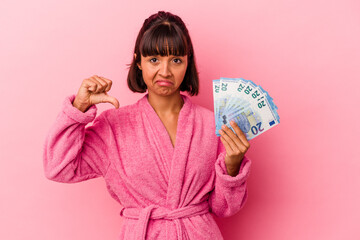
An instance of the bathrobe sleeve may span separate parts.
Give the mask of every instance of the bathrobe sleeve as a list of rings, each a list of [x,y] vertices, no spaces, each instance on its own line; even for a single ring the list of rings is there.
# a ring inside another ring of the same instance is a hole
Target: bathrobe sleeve
[[[83,113],[72,105],[75,95],[72,95],[67,97],[63,103],[62,108],[46,137],[43,152],[43,164],[46,178],[57,182],[72,183],[83,181],[105,175],[109,164],[107,153],[107,147],[111,138],[111,130],[104,113],[100,114],[95,120],[97,109],[93,104],[87,111]],[[91,122],[95,119],[93,125],[85,128],[86,124]]]
[[[221,217],[228,217],[233,215],[237,213],[243,206],[247,198],[247,192],[246,181],[249,175],[251,163],[251,160],[246,156],[244,156],[240,167],[239,173],[235,176],[230,176],[227,172],[225,161],[226,150],[221,141],[219,141],[218,153],[219,153],[215,163],[215,185],[214,189],[210,192],[209,201],[210,209],[216,216]]]

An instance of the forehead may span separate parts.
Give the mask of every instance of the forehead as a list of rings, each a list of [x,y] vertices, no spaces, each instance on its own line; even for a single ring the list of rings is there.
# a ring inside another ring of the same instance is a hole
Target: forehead
[[[187,55],[188,51],[188,45],[186,39],[186,37],[180,28],[170,24],[161,24],[154,27],[145,32],[143,37],[140,43],[139,49],[142,56],[154,56],[152,55],[169,56],[171,55],[176,56],[183,56]]]

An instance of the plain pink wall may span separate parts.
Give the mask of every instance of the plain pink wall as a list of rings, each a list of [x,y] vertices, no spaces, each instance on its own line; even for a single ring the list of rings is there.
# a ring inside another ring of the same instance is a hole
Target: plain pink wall
[[[360,84],[360,2],[356,0],[313,0],[193,1],[83,1],[53,1],[45,0],[19,1],[1,0],[0,5],[0,101],[0,135],[0,239],[70,240],[75,239],[116,239],[121,225],[120,206],[108,195],[103,178],[75,184],[62,184],[47,180],[43,174],[42,149],[46,134],[55,119],[65,96],[76,93],[83,79],[98,73],[114,81],[110,94],[116,96],[122,106],[134,103],[143,95],[131,93],[126,84],[127,65],[130,61],[136,36],[145,18],[162,9],[180,15],[187,25],[193,40],[201,81],[200,94],[191,100],[212,110],[212,80],[221,77],[243,77],[263,86],[271,95],[279,109],[281,124],[252,140],[248,155],[253,160],[252,171],[248,182],[249,198],[244,208],[235,216],[224,219],[216,218],[225,239],[266,239],[270,240],[289,239],[360,239],[360,203],[359,101],[356,97]],[[109,104],[98,105],[99,112],[114,107]]]

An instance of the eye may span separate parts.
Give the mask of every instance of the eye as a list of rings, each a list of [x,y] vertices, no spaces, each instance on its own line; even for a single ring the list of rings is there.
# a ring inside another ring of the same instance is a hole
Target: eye
[[[182,63],[182,60],[178,58],[176,58],[175,57],[174,62],[179,64]]]
[[[152,58],[149,60],[151,63],[154,63],[159,60],[156,58]]]

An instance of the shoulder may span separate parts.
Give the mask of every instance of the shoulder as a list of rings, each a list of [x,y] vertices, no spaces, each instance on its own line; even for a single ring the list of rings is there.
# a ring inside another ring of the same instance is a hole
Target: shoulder
[[[209,116],[214,114],[214,112],[200,105],[193,103],[192,102],[193,107],[197,114],[199,114],[205,116]]]
[[[200,144],[206,151],[217,151],[218,146],[220,139],[217,137],[216,132],[215,119],[214,112],[203,106],[197,104],[193,104],[194,116],[194,125],[193,132],[194,140],[195,142]]]
[[[203,123],[204,122],[208,124],[214,124],[215,120],[214,113],[213,111],[200,105],[192,103],[193,108],[195,112],[195,115],[197,119],[201,119]]]
[[[110,123],[117,122],[121,122],[126,121],[130,119],[133,119],[134,115],[140,111],[137,111],[138,106],[137,103],[133,103],[133,104],[123,106],[118,108],[119,109],[114,108],[108,109],[103,111],[99,116],[99,117],[104,118]]]

